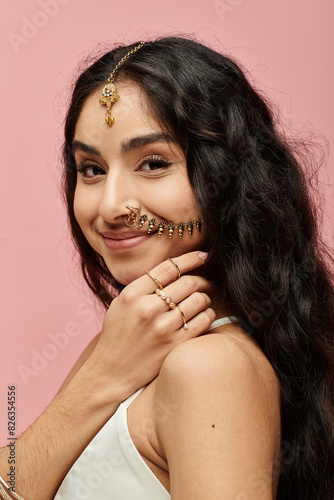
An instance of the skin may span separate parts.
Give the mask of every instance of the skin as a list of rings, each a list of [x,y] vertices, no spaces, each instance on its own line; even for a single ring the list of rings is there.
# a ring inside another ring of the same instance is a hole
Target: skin
[[[117,87],[121,97],[112,107],[112,114],[116,122],[109,128],[104,122],[105,107],[99,103],[100,91],[93,93],[83,108],[76,126],[75,137],[76,150],[75,159],[78,166],[93,165],[78,175],[74,203],[75,215],[89,243],[103,258],[112,275],[121,283],[126,285],[143,274],[143,270],[149,269],[170,257],[175,257],[191,250],[201,249],[205,240],[205,229],[200,235],[194,227],[194,234],[191,238],[185,230],[182,240],[178,237],[176,229],[172,238],[168,238],[167,230],[158,238],[157,225],[151,235],[147,234],[148,222],[139,230],[127,227],[122,220],[123,215],[130,213],[126,205],[141,207],[141,212],[158,221],[181,222],[195,221],[200,215],[194,192],[188,178],[186,161],[182,150],[178,144],[161,140],[123,152],[122,148],[138,137],[147,137],[163,133],[152,116],[145,109],[146,99],[139,87],[132,83],[122,83]],[[110,250],[106,246],[102,233],[110,230],[113,236],[130,234],[130,236],[143,235],[141,244],[129,249]],[[83,151],[79,144],[85,144],[95,149],[98,154]],[[168,162],[168,166],[158,165],[161,160]]]
[[[278,462],[280,446],[279,385],[270,365],[259,348],[241,329],[233,325],[217,328],[214,333],[179,345],[167,357],[158,376],[133,402],[128,411],[128,425],[133,441],[147,464],[175,499],[192,498],[264,498],[273,498],[277,487],[277,478],[272,467]],[[101,92],[94,93],[84,106],[76,127],[75,141],[93,146],[99,153],[94,155],[78,149],[75,156],[79,166],[88,162],[95,166],[78,175],[74,206],[77,220],[90,244],[103,258],[114,277],[125,285],[142,275],[143,271],[171,256],[176,257],[185,252],[201,248],[205,240],[205,231],[200,235],[168,238],[166,234],[159,238],[156,233],[146,237],[144,242],[130,249],[108,250],[100,233],[109,230],[116,233],[129,231],[121,219],[126,204],[138,207],[151,218],[174,222],[193,220],[200,216],[195,196],[188,177],[185,156],[177,144],[161,141],[133,149],[126,153],[122,152],[122,145],[137,136],[156,134],[162,132],[153,117],[143,105],[146,97],[136,84],[129,82],[117,85],[121,98],[111,109],[116,122],[111,128],[106,127],[91,140],[91,130],[101,130],[104,110],[97,100]],[[166,293],[182,306],[187,318],[191,317],[190,299],[180,286],[189,275],[164,288]],[[152,155],[166,159],[171,163],[168,167],[158,168],[156,163],[144,163]],[[180,321],[179,311],[167,311],[164,316]],[[197,294],[197,299],[202,301],[205,294]],[[146,422],[155,422],[147,427]],[[159,306],[166,309],[162,301]]]
[[[190,297],[189,309],[194,317],[190,322],[189,330],[180,329],[180,319],[173,315],[163,313],[161,307],[164,303],[154,294],[155,284],[145,275],[130,283],[117,299],[113,301],[106,314],[101,332],[92,341],[77,362],[58,393],[50,404],[37,419],[16,441],[15,449],[18,462],[15,489],[23,498],[38,500],[52,500],[64,477],[86,446],[117,409],[119,404],[141,387],[146,385],[156,378],[163,363],[167,356],[177,345],[198,335],[208,327],[214,319],[215,314],[205,303],[204,294],[200,295],[203,300],[196,299],[192,302],[191,297],[196,297],[198,290],[208,289],[208,283],[202,278],[193,276],[182,285],[184,294]],[[198,251],[179,256],[176,261],[185,274],[198,268],[204,263]],[[175,277],[175,267],[168,261],[151,269],[160,279],[164,286],[173,281]],[[0,454],[0,475],[5,479],[9,466],[8,461],[9,449],[5,448]],[[165,287],[178,287],[177,282]]]
[[[75,199],[76,217],[89,243],[98,251],[117,280],[127,286],[108,308],[100,334],[95,337],[80,357],[55,398],[37,420],[16,440],[16,450],[20,460],[17,475],[16,491],[26,498],[51,500],[67,472],[83,450],[121,403],[140,387],[147,386],[129,407],[128,424],[130,435],[143,459],[171,494],[173,500],[186,498],[231,500],[268,499],[275,498],[280,447],[280,416],[279,385],[272,367],[254,341],[235,325],[221,326],[208,335],[201,335],[217,316],[224,316],[211,303],[212,287],[201,274],[203,258],[198,252],[205,240],[205,234],[168,239],[167,235],[142,236],[143,241],[128,248],[109,249],[100,233],[107,231],[115,238],[126,235],[133,239],[136,234],[122,222],[126,204],[141,207],[143,213],[161,220],[187,221],[200,215],[188,177],[183,154],[178,145],[160,141],[122,154],[121,143],[139,135],[161,132],[145,106],[144,96],[134,84],[124,82],[117,87],[121,97],[111,109],[116,121],[110,129],[104,122],[104,108],[98,102],[100,91],[87,100],[78,121],[75,138],[81,145],[76,152],[77,165],[87,161],[94,164],[94,181],[88,181],[79,173]],[[143,272],[147,269],[160,280],[168,296],[181,305],[190,329],[185,330],[178,309],[171,311],[155,293],[156,284]],[[141,160],[152,154],[165,157],[171,164],[164,170],[155,175],[148,165],[139,167]],[[0,475],[6,477],[8,450],[0,453]],[[176,268],[166,257],[173,257],[182,271],[182,277],[176,280]]]

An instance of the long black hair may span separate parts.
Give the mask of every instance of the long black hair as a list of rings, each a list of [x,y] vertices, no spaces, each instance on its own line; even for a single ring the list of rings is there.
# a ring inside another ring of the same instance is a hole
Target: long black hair
[[[272,365],[280,382],[282,401],[282,453],[278,494],[277,499],[316,500],[334,500],[334,293],[329,254],[322,243],[318,230],[316,212],[300,161],[274,123],[272,112],[265,99],[256,92],[235,62],[199,43],[185,38],[169,37],[149,42],[123,64],[116,78],[137,82],[147,95],[149,104],[162,128],[175,136],[185,153],[190,181],[195,190],[202,215],[206,222],[208,258],[205,267],[206,275],[221,292],[221,301],[231,314],[239,318],[243,325],[258,343]],[[77,80],[66,120],[64,151],[64,190],[73,237],[81,257],[82,269],[87,283],[107,308],[112,299],[109,284],[117,286],[102,259],[88,244],[74,216],[73,205],[76,177],[72,145],[76,123],[83,105],[90,94],[105,84],[109,75],[121,58],[137,44],[118,47],[105,54],[88,67]]]

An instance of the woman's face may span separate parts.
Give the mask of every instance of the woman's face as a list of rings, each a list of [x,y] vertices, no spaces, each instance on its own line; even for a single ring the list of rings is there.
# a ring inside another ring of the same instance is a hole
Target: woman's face
[[[111,273],[118,282],[126,285],[169,257],[174,257],[192,250],[200,249],[204,246],[205,234],[204,227],[200,235],[194,226],[193,237],[184,229],[183,238],[179,238],[177,229],[169,239],[167,227],[158,237],[158,226],[154,226],[151,234],[147,233],[148,221],[141,228],[129,227],[123,222],[122,217],[130,212],[125,205],[141,208],[141,214],[147,214],[148,218],[166,222],[174,221],[176,225],[181,222],[196,221],[200,214],[193,189],[189,181],[185,157],[179,145],[171,138],[167,141],[153,116],[149,111],[145,95],[137,84],[130,82],[123,82],[116,85],[120,98],[112,105],[111,114],[116,120],[110,128],[106,123],[104,117],[106,109],[99,101],[101,90],[92,94],[84,105],[76,126],[73,146],[78,173],[74,202],[74,210],[76,218],[86,238],[95,251],[101,255]]]

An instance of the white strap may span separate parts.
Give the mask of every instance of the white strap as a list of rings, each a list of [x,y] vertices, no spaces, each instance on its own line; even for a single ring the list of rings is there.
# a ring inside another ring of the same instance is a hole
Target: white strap
[[[130,406],[130,405],[139,394],[144,390],[146,386],[144,386],[139,389],[121,404],[127,408]]]
[[[220,326],[231,323],[237,323],[238,321],[236,317],[230,316],[232,317],[226,317],[220,318],[214,321],[211,325],[206,331],[207,332],[208,332]]]

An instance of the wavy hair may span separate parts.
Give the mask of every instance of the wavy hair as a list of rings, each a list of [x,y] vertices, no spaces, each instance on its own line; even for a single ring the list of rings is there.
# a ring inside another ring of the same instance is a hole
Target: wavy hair
[[[250,84],[238,65],[230,59],[194,41],[185,38],[167,37],[148,43],[122,65],[117,77],[138,83],[147,95],[149,104],[162,128],[175,136],[182,148],[186,157],[190,181],[195,191],[203,217],[207,222],[207,249],[209,256],[205,265],[206,275],[221,292],[221,301],[231,314],[240,318],[243,325],[257,342],[272,365],[280,382],[282,402],[282,453],[277,500],[333,500],[334,486],[334,362],[333,358],[334,302],[332,260],[319,235],[315,203],[309,193],[308,183],[300,160],[274,122],[272,111],[266,101]],[[73,238],[80,255],[83,274],[90,288],[107,308],[112,299],[109,284],[117,286],[101,257],[88,244],[74,216],[73,203],[76,180],[76,172],[72,146],[77,119],[88,96],[103,85],[119,60],[136,44],[120,46],[100,57],[81,74],[75,85],[65,125],[64,161],[65,165],[63,184]]]

